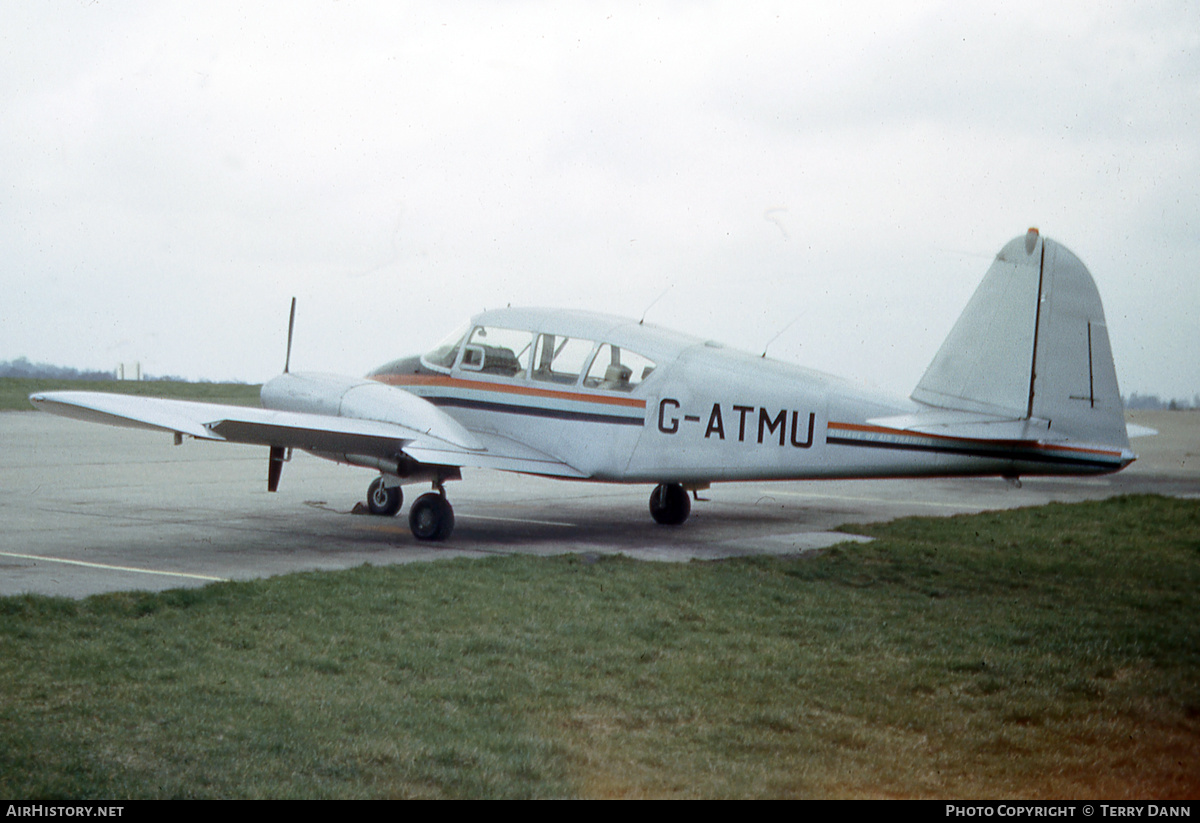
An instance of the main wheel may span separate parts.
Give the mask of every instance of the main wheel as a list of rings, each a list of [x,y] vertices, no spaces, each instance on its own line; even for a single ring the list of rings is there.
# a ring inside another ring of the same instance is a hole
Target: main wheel
[[[378,477],[370,484],[367,496],[367,504],[370,514],[378,516],[395,516],[401,507],[403,499],[402,489],[398,486],[385,487],[382,477]]]
[[[651,494],[649,504],[650,512],[655,521],[662,525],[680,525],[688,518],[690,511],[690,500],[687,493],[680,484],[659,484]]]
[[[423,541],[443,541],[448,538],[454,528],[454,514],[450,503],[439,493],[428,493],[419,497],[411,506],[409,516],[410,529],[416,538]]]

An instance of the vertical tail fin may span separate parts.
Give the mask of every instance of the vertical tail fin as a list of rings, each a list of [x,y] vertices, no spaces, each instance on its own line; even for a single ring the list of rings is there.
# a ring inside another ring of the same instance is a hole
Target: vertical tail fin
[[[935,407],[996,415],[1026,422],[1030,437],[1128,447],[1124,415],[1100,297],[1088,270],[1070,250],[1032,230],[1004,246],[911,396],[917,402]]]

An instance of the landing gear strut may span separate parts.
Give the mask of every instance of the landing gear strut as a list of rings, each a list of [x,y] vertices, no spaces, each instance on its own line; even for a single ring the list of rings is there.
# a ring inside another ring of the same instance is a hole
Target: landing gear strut
[[[370,514],[378,516],[395,516],[402,505],[403,495],[400,486],[385,486],[382,477],[378,477],[370,484],[367,495],[367,506]]]
[[[664,483],[657,486],[651,494],[649,502],[650,513],[656,522],[661,525],[680,525],[686,520],[690,512],[690,502],[688,494],[680,484],[668,484]]]
[[[430,492],[419,497],[411,506],[409,516],[410,529],[416,538],[423,541],[443,541],[448,538],[454,527],[454,516],[452,507],[443,495],[437,492]]]

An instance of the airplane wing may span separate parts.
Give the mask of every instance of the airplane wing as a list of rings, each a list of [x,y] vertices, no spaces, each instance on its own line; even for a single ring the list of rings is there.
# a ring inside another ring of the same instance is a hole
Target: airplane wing
[[[458,467],[488,468],[576,478],[585,476],[565,463],[508,438],[476,433],[465,445],[462,438],[447,439],[394,422],[251,407],[81,391],[38,392],[29,397],[34,407],[60,416],[112,425],[170,432],[199,439],[297,449],[331,455],[362,455],[388,460],[405,455],[421,463]]]
[[[367,420],[271,410],[259,408],[91,392],[57,391],[32,394],[30,399],[35,408],[71,418],[120,426],[174,432],[199,439],[328,451],[344,451],[381,456],[398,455],[405,445],[422,437],[420,433],[399,425]]]

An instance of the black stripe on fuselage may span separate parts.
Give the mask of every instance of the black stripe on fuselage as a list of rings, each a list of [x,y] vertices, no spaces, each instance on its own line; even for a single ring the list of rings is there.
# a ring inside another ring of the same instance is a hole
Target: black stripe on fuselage
[[[527,416],[585,422],[635,426],[644,426],[644,418],[555,409],[533,406],[518,405],[451,397],[423,397],[429,402],[440,407],[449,407],[488,411]]]
[[[1000,446],[995,447],[930,445],[875,442],[832,436],[827,436],[826,442],[831,444],[906,451],[917,451],[950,454],[983,458],[1046,463],[1051,464],[1066,464],[1095,469],[1099,471],[1113,471],[1121,467],[1120,461],[1105,461],[1087,458],[1047,453],[1040,450],[1022,449]]]

